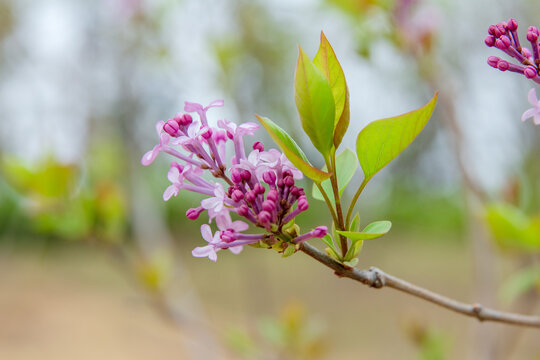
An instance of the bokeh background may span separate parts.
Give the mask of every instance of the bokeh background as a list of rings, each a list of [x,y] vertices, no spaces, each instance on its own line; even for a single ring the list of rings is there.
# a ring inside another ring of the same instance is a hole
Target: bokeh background
[[[539,332],[494,324],[482,324],[388,289],[373,290],[337,277],[301,253],[283,260],[277,253],[248,248],[239,256],[224,253],[216,264],[190,256],[191,249],[201,244],[200,221],[190,222],[183,214],[200,199],[185,193],[164,204],[161,196],[168,183],[166,176],[169,161],[164,154],[150,167],[141,167],[140,157],[157,142],[154,124],[182,110],[184,100],[204,103],[225,98],[225,107],[211,111],[212,120],[254,121],[253,113],[268,116],[288,130],[318,166],[323,164],[301,133],[293,97],[293,79],[298,43],[313,57],[323,29],[343,65],[351,95],[351,126],[343,144],[353,148],[357,132],[372,120],[405,112],[424,104],[437,89],[441,95],[433,118],[414,144],[371,182],[360,203],[361,223],[388,218],[395,225],[387,237],[365,244],[359,267],[377,266],[390,273],[458,299],[525,313],[539,313],[540,261],[540,129],[519,120],[527,105],[527,92],[533,84],[518,75],[496,71],[486,64],[487,56],[499,54],[482,43],[489,25],[515,16],[523,40],[527,25],[540,25],[540,3],[530,0],[508,2],[481,0],[219,0],[0,0],[0,359],[536,359],[540,358]],[[322,204],[312,200],[309,214],[298,217],[304,227],[330,223]],[[256,138],[272,144],[261,129]],[[361,183],[360,171],[354,181]]]

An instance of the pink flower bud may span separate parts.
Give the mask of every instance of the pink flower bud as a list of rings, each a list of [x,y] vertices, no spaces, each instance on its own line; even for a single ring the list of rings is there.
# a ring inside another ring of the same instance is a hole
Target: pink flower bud
[[[244,197],[245,201],[249,203],[253,203],[255,201],[256,197],[256,196],[255,192],[250,190],[251,191],[246,192],[245,196]]]
[[[193,119],[191,115],[187,114],[184,114],[177,120],[180,125],[186,126],[192,123],[193,121]]]
[[[264,193],[266,189],[261,184],[257,183],[258,184],[255,184],[253,191],[254,189],[254,191],[257,195],[264,194]]]
[[[286,176],[283,181],[284,185],[288,187],[293,186],[295,183],[293,178],[291,177],[293,176]]]
[[[283,188],[284,186],[284,184],[283,179],[279,179],[277,182],[277,187],[279,188]]]
[[[494,36],[487,36],[484,41],[487,46],[490,47],[494,46],[496,40]]]
[[[229,229],[221,232],[220,236],[221,240],[225,241],[225,242],[229,243],[237,239],[236,238],[234,231],[233,231]]]
[[[178,135],[179,126],[177,122],[175,120],[171,119],[164,124],[163,129],[166,133],[173,137],[177,137]]]
[[[289,191],[290,191],[290,194],[294,195],[292,196],[298,197],[300,194],[299,188],[295,186],[292,186]]]
[[[510,18],[507,23],[507,26],[508,30],[513,31],[517,30],[518,26],[518,25],[517,21],[513,18]]]
[[[536,32],[532,31],[528,31],[526,36],[528,41],[532,42],[536,42],[538,39],[538,34]]]
[[[305,196],[301,196],[298,200],[298,209],[302,211],[306,211],[309,207],[309,204],[306,197]]]
[[[529,79],[531,79],[537,76],[537,71],[535,67],[533,66],[527,66],[524,70],[524,75]]]
[[[274,201],[269,200],[265,200],[262,205],[263,210],[267,211],[271,213],[276,209],[276,205]]]
[[[242,182],[242,176],[241,171],[235,168],[234,170],[233,168],[231,175],[231,180],[234,182],[232,183],[238,184]]]
[[[278,194],[276,190],[272,189],[270,190],[269,190],[266,196],[267,200],[269,200],[275,202],[276,202],[278,198]]]
[[[244,204],[239,207],[237,211],[238,215],[246,217],[249,213],[249,208],[248,206]]]
[[[509,67],[509,63],[508,62],[504,60],[500,60],[497,65],[498,69],[502,71],[507,71]]]
[[[490,25],[488,29],[488,32],[489,34],[494,36],[495,34],[496,29],[497,29],[495,25]]]
[[[191,220],[196,220],[199,216],[204,210],[202,207],[197,207],[199,208],[192,208],[188,209],[186,213],[186,217]]]
[[[540,33],[537,27],[533,26],[529,26],[528,31],[529,32],[535,33],[538,37],[540,34]]]
[[[238,190],[234,190],[231,195],[231,199],[235,202],[240,202],[244,197],[244,195],[242,191]]]
[[[495,45],[498,49],[502,50],[506,50],[511,44],[511,43],[510,39],[506,36],[501,36],[500,38],[495,41]]]
[[[328,232],[328,230],[326,226],[318,226],[320,227],[316,227],[312,232],[312,236],[314,237],[321,238],[325,236]]]
[[[488,59],[487,63],[491,66],[495,68],[497,68],[497,65],[500,60],[501,59],[495,56],[489,56]]]
[[[251,174],[248,170],[242,170],[241,173],[242,180],[247,182],[248,181],[250,180],[252,175]]]
[[[276,180],[276,176],[274,172],[272,171],[267,171],[263,173],[262,177],[264,182],[270,185],[274,185]]]
[[[258,221],[263,225],[269,224],[272,218],[271,214],[267,211],[262,210],[258,215]]]
[[[253,149],[256,150],[260,151],[260,152],[264,151],[264,144],[263,146],[262,142],[258,141],[253,144]]]

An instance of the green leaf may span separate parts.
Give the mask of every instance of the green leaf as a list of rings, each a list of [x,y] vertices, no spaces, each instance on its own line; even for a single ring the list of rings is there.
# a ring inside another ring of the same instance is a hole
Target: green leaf
[[[357,240],[369,240],[378,238],[386,234],[390,230],[391,226],[391,221],[376,221],[366,226],[362,232],[344,231],[338,231],[336,232],[354,241]]]
[[[530,251],[534,252],[540,249],[540,218],[530,218],[518,208],[508,204],[493,204],[486,207],[486,220],[491,231],[496,241],[503,248],[524,251]]]
[[[432,114],[437,100],[437,92],[428,104],[418,109],[405,114],[389,118],[374,121],[367,125],[358,135],[356,145],[359,162],[363,170],[365,177],[365,181],[369,181],[374,175],[388,164],[396,157],[412,142],[425,126]]]
[[[283,252],[283,253],[282,257],[285,258],[290,256],[294,254],[296,250],[296,249],[294,245],[289,245]]]
[[[326,248],[325,251],[327,254],[329,256],[334,259],[338,261],[341,261],[341,259],[337,252],[330,248]]]
[[[353,177],[357,167],[357,161],[356,156],[351,149],[347,148],[336,157],[336,168],[339,192],[340,196]],[[330,179],[321,182],[322,187],[328,195],[333,205],[334,203],[334,198]],[[317,187],[313,184],[312,193],[313,197],[318,200],[325,201],[321,193]],[[327,172],[326,167],[323,167],[323,171]]]
[[[540,291],[540,266],[535,266],[520,271],[512,275],[503,285],[501,289],[501,295],[503,299],[506,303],[510,303],[520,296],[531,290],[535,288]]]
[[[281,149],[290,161],[301,171],[308,177],[316,182],[320,182],[330,177],[329,173],[322,171],[311,165],[305,154],[291,137],[280,127],[271,120],[265,117],[260,117],[259,115],[255,115],[267,131],[271,137]]]
[[[360,218],[359,213],[356,213],[356,214],[351,223],[349,230],[353,232],[358,232],[360,227]]]
[[[343,137],[346,132],[350,121],[349,94],[344,73],[335,53],[332,47],[321,30],[321,39],[319,49],[313,61],[314,65],[321,71],[329,83],[334,100],[335,106],[334,130],[333,143],[337,149]]]
[[[302,49],[299,46],[299,53],[295,76],[295,100],[303,128],[306,133],[317,150],[326,158],[327,158],[333,145],[333,140],[335,109],[335,105],[333,95],[328,81],[323,74],[312,62]]]
[[[357,241],[353,241],[346,254],[344,260],[346,261],[350,261],[358,256],[362,249],[364,240],[355,240]]]
[[[346,261],[343,262],[343,264],[348,266],[351,267],[355,267],[358,263],[359,259],[357,258],[353,258],[353,259]]]
[[[332,238],[329,234],[326,234],[322,239],[321,237],[321,241],[326,244],[326,245],[334,250],[335,250],[335,245]]]

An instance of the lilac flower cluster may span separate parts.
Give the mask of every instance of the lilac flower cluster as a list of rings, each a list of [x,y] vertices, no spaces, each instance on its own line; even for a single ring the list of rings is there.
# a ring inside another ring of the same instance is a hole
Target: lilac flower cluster
[[[532,80],[540,84],[539,68],[540,62],[540,53],[538,40],[540,33],[537,27],[531,25],[528,29],[526,37],[530,45],[530,49],[521,45],[517,32],[518,24],[516,20],[512,18],[506,22],[502,22],[495,25],[491,25],[488,29],[489,34],[485,39],[485,44],[490,47],[496,47],[511,57],[516,59],[520,64],[514,64],[495,56],[491,56],[487,59],[489,65],[502,71],[509,71],[519,73]]]
[[[539,42],[540,32],[538,28],[534,26],[529,26],[526,36],[527,40],[530,44],[530,49],[521,45],[517,32],[518,24],[516,20],[512,18],[507,21],[492,25],[488,29],[488,35],[485,39],[485,44],[490,47],[496,47],[511,57],[516,59],[520,64],[514,64],[495,56],[488,57],[487,63],[491,66],[500,70],[514,72],[521,74],[535,82],[540,84],[540,46]],[[540,125],[540,102],[537,98],[535,88],[529,90],[528,99],[532,107],[524,112],[521,118],[522,122],[531,117],[535,125]]]
[[[155,125],[160,142],[142,157],[141,163],[146,166],[152,163],[160,152],[165,152],[179,159],[183,163],[172,162],[168,175],[171,185],[164,191],[163,198],[166,202],[173,196],[177,196],[182,189],[202,194],[208,196],[200,202],[200,206],[188,210],[185,216],[195,221],[203,211],[207,211],[210,223],[214,219],[219,230],[213,233],[209,224],[201,225],[201,235],[208,245],[195,248],[191,253],[197,257],[206,257],[216,262],[218,250],[228,249],[237,255],[245,245],[251,245],[272,247],[282,251],[291,244],[298,244],[311,238],[325,236],[328,228],[320,226],[310,232],[300,235],[296,226],[291,226],[293,219],[302,212],[307,210],[309,205],[303,189],[295,185],[295,180],[302,179],[302,173],[280,152],[274,149],[266,151],[263,144],[257,140],[253,145],[250,153],[246,154],[244,146],[244,136],[253,136],[258,127],[256,123],[245,123],[240,125],[224,120],[218,120],[217,127],[208,125],[207,112],[212,107],[223,106],[223,101],[218,100],[205,107],[199,104],[186,102],[184,109],[186,113],[178,115],[166,122],[160,121]],[[232,142],[234,150],[230,165],[226,163],[227,142]],[[248,222],[259,228],[264,229],[264,233],[252,234],[244,233],[249,227]],[[235,213],[246,221],[232,220],[231,213]],[[213,176],[207,179],[202,176],[206,170]],[[189,113],[197,113],[199,120],[195,120]]]

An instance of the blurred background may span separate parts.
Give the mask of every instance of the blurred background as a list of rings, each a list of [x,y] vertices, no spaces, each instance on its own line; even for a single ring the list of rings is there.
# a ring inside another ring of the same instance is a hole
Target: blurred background
[[[540,3],[530,0],[509,2],[426,0],[76,0],[0,0],[0,359],[540,359],[537,331],[474,321],[388,289],[373,290],[335,276],[327,269],[301,254],[285,259],[274,253],[248,248],[239,257],[225,252],[216,264],[191,257],[191,249],[203,243],[198,230],[203,220],[190,222],[183,214],[201,199],[186,193],[164,204],[162,200],[169,160],[163,153],[151,167],[141,167],[139,158],[157,142],[154,124],[181,111],[185,100],[206,104],[215,99],[225,99],[225,107],[210,111],[211,120],[254,121],[254,112],[271,118],[289,131],[319,167],[322,163],[301,133],[293,97],[293,80],[298,43],[313,57],[318,47],[320,30],[324,30],[344,68],[351,96],[351,126],[343,145],[353,148],[357,132],[370,121],[406,112],[427,102],[436,89],[441,95],[433,118],[414,144],[396,162],[376,176],[359,202],[362,224],[386,218],[395,224],[387,237],[364,245],[359,267],[375,266],[417,284],[457,299],[530,314],[540,312],[540,161],[540,128],[519,121],[532,83],[518,75],[496,71],[485,63],[489,55],[503,55],[483,44],[489,25],[515,16],[523,42],[528,25],[540,25]],[[311,200],[310,214],[298,217],[302,226],[330,225],[322,203]],[[271,140],[260,129],[257,136],[270,146]],[[354,181],[361,183],[360,171]]]

